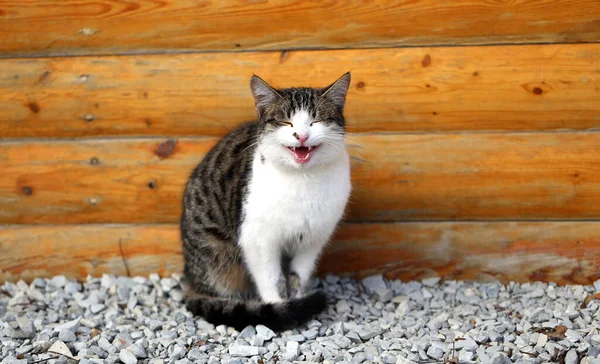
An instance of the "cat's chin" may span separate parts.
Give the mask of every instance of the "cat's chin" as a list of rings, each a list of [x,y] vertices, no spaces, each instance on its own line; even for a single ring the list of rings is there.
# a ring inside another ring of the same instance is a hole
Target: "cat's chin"
[[[314,146],[304,147],[285,147],[290,153],[294,159],[295,162],[299,164],[307,164],[311,159],[319,147],[319,145]]]

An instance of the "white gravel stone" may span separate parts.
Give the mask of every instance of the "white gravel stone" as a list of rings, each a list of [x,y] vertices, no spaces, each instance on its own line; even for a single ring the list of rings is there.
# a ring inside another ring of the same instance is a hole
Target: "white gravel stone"
[[[511,361],[505,353],[501,352],[499,352],[494,355],[491,360],[491,364],[509,364],[512,362]]]
[[[254,326],[249,325],[251,326],[247,326],[242,330],[238,336],[240,338],[250,338],[255,335],[256,335],[256,331],[254,327]]]
[[[258,347],[251,346],[249,345],[233,345],[229,347],[229,354],[235,356],[252,357],[250,356],[258,355],[259,353]]]
[[[432,278],[428,278],[421,280],[422,284],[429,287],[433,287],[437,286],[440,281],[441,278],[439,277],[430,277]]]
[[[74,333],[78,328],[80,324],[81,320],[81,316],[80,318],[66,322],[55,327],[54,330],[56,332],[64,331],[65,330],[70,331]]]
[[[135,364],[139,361],[138,360],[135,355],[128,350],[126,349],[122,349],[119,353],[119,358],[123,363],[128,364]]]
[[[302,335],[308,340],[312,340],[314,339],[318,336],[319,332],[314,328],[304,331],[302,331]]]
[[[300,352],[300,348],[298,342],[290,341],[289,341],[286,346],[285,352],[283,356],[284,359],[287,360],[293,361],[294,360],[299,356]]]
[[[430,346],[426,353],[428,357],[432,358],[436,360],[440,360],[443,357],[444,353],[442,349],[442,348],[435,346]]]
[[[478,344],[472,339],[468,337],[463,339],[465,340],[460,340],[455,342],[455,347],[457,350],[464,349],[464,350],[473,352],[478,348]]]
[[[544,347],[548,341],[548,336],[542,333],[540,333],[537,340],[536,345],[536,346],[540,347]]]
[[[388,289],[387,284],[384,279],[382,275],[375,275],[363,279],[362,284],[366,290],[368,294],[373,294],[379,289]]]
[[[66,343],[70,343],[76,341],[76,334],[71,331],[66,330],[62,330],[59,332],[59,336],[58,336],[60,340]]]
[[[562,286],[540,283],[492,283],[426,280],[419,282],[386,281],[381,275],[360,281],[332,276],[322,280],[315,279],[313,287],[325,290],[332,303],[327,311],[294,329],[277,334],[265,326],[247,327],[239,332],[231,327],[213,325],[190,314],[176,296],[181,290],[180,277],[116,277],[107,275],[102,278],[90,278],[82,284],[61,278],[34,280],[30,286],[22,282],[1,284],[6,295],[0,294],[0,362],[22,356],[29,362],[53,358],[57,364],[65,363],[67,358],[57,359],[47,352],[53,342],[62,344],[71,358],[69,348],[81,358],[80,364],[124,362],[119,357],[128,352],[140,362],[158,364],[219,363],[271,363],[277,358],[280,363],[307,362],[360,362],[372,364],[446,361],[456,356],[460,363],[478,362],[500,364],[508,363],[539,364],[551,361],[556,350],[573,364],[582,357],[581,364],[592,364],[600,353],[599,302],[591,301],[586,309],[579,308],[583,299],[597,290],[592,286]],[[551,329],[560,324],[568,327],[564,339],[555,340],[546,333],[533,332],[539,328]],[[534,353],[535,358],[522,352]]]
[[[269,340],[275,337],[275,333],[269,328],[263,325],[257,325],[256,328],[257,335],[259,335],[265,339],[265,340]]]
[[[565,357],[565,364],[577,364],[578,362],[578,355],[576,350],[574,349],[572,349],[568,351]]]

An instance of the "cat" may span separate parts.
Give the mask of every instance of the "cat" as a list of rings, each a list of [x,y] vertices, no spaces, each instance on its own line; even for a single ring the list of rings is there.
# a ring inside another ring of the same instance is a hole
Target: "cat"
[[[192,173],[186,185],[180,224],[184,259],[185,304],[189,311],[214,324],[224,324],[240,330],[249,325],[263,324],[274,330],[290,329],[304,323],[325,309],[328,297],[321,291],[310,292],[312,275],[319,256],[342,218],[351,190],[349,157],[345,147],[345,119],[343,113],[351,77],[349,71],[328,87],[276,89],[254,74],[249,82],[258,118],[231,131],[210,150]]]

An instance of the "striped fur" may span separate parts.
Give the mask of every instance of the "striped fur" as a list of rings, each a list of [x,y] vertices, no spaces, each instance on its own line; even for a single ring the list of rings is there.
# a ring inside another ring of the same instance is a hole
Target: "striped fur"
[[[184,193],[181,220],[181,232],[185,262],[184,273],[186,284],[186,303],[189,310],[216,324],[224,324],[241,329],[249,324],[265,324],[276,331],[299,325],[324,309],[326,302],[325,294],[319,292],[307,294],[306,279],[301,283],[297,272],[288,272],[295,250],[286,242],[286,249],[282,248],[275,264],[280,267],[276,282],[277,300],[266,297],[250,260],[242,238],[247,236],[247,217],[252,215],[253,205],[249,203],[250,187],[262,168],[272,167],[276,170],[297,169],[298,177],[325,172],[329,167],[319,169],[319,165],[328,166],[332,163],[345,163],[345,152],[326,145],[320,146],[314,161],[306,165],[296,166],[283,145],[273,147],[272,142],[277,133],[291,133],[290,122],[301,111],[312,124],[319,123],[318,129],[338,142],[343,141],[344,127],[343,107],[350,78],[349,73],[325,89],[295,88],[276,90],[254,75],[251,86],[259,120],[241,125],[221,139],[209,152],[191,174]],[[310,231],[298,233],[297,243],[303,242],[302,236],[313,236]],[[281,215],[274,211],[272,217],[268,213],[261,218],[267,221]],[[325,240],[330,236],[330,230],[320,235]],[[340,218],[334,218],[331,225],[335,225]],[[326,241],[319,241],[319,250]],[[291,216],[295,211],[283,211]],[[301,277],[306,278],[306,271]]]

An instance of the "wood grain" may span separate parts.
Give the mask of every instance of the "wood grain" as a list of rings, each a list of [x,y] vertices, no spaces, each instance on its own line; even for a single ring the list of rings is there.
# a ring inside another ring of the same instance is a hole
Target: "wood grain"
[[[432,0],[379,2],[371,1],[357,3],[346,1],[278,1],[244,2],[230,0],[190,2],[171,0],[162,1],[142,0],[121,1],[117,0],[1,0],[0,11],[3,22],[0,31],[0,54],[11,56],[32,55],[71,55],[157,52],[271,50],[292,49],[390,47],[396,46],[517,43],[594,42],[600,39],[600,3],[595,0],[537,0],[503,1],[467,0],[443,2]]]
[[[320,265],[321,274],[331,273],[364,277],[371,274],[383,274],[389,277],[407,280],[419,279],[429,276],[439,276],[449,279],[474,279],[478,280],[497,279],[504,281],[552,281],[562,284],[572,283],[589,284],[600,277],[600,222],[443,222],[435,223],[351,224],[345,225],[338,233],[335,241],[329,248]]]
[[[349,132],[420,132],[586,130],[600,128],[600,44],[584,45],[566,45],[428,48],[209,54],[84,58],[0,59],[0,138],[122,136],[145,135],[149,136],[222,135],[241,122],[255,118],[254,104],[249,88],[251,73],[259,74],[278,88],[302,85],[323,87],[350,69],[353,77],[346,110]]]
[[[359,135],[348,138],[348,149],[352,158],[353,192],[349,206],[348,220],[356,221],[489,220],[565,220],[600,219],[600,133],[564,133],[469,134],[436,134]],[[183,138],[178,140],[146,139],[75,141],[0,142],[0,167],[4,177],[0,179],[0,224],[137,223],[173,223],[179,220],[181,195],[190,172],[217,139],[213,138]]]
[[[381,272],[388,277],[409,280],[438,275],[446,279],[498,279],[502,281],[552,281],[562,284],[589,284],[600,277],[600,222],[517,222],[471,223],[403,223],[381,224],[343,224],[321,261],[319,274],[332,273],[360,277]],[[131,275],[146,275],[159,272],[162,276],[183,272],[178,226],[174,224],[154,225],[15,226],[0,228],[0,280],[32,279],[60,274],[76,278],[85,278],[87,274],[97,276],[103,273],[126,275],[129,268]]]

